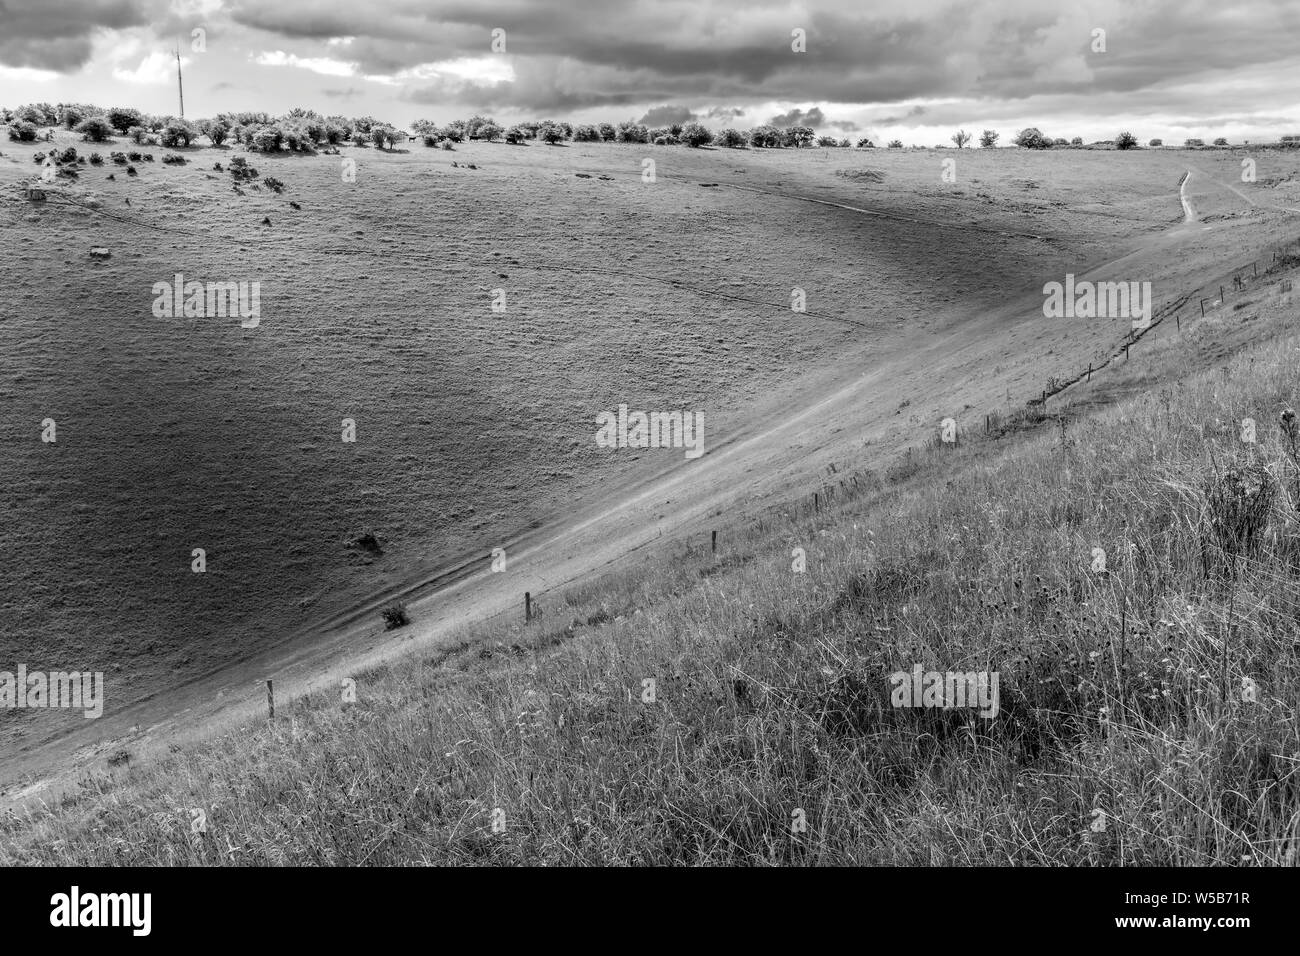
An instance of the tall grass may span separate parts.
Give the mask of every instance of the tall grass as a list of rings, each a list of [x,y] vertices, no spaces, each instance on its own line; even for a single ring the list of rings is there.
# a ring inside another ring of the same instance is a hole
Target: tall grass
[[[554,864],[1291,864],[1297,843],[1300,676],[1300,467],[1295,438],[1296,339],[1289,337],[1240,355],[1223,374],[1217,368],[1089,418],[1037,429],[1030,438],[925,448],[869,495],[818,515],[722,536],[729,550],[714,557],[704,545],[574,591],[539,624],[467,633],[458,647],[358,675],[355,705],[324,694],[297,702],[273,726],[257,725],[150,764],[90,779],[84,794],[0,823],[0,863],[175,864],[549,863]],[[924,668],[999,671],[1002,711],[990,721],[968,711],[890,707],[888,673]],[[807,550],[807,573],[791,570],[792,548]],[[192,807],[206,812],[206,833],[191,833]],[[1241,440],[1241,419],[1256,420],[1255,444]]]

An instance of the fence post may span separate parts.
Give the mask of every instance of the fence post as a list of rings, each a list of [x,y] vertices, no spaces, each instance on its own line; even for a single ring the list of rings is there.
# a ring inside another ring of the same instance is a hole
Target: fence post
[[[273,687],[273,682],[271,678],[266,680],[268,706],[269,714],[269,719],[273,720],[275,716],[275,709]]]
[[[1200,302],[1200,306],[1202,317],[1204,317],[1205,313],[1205,309],[1204,305],[1205,299],[1201,297]]]
[[[530,592],[525,592],[525,615],[526,623],[530,623],[532,618],[531,597]]]
[[[716,553],[717,533],[716,529],[713,529],[711,535],[711,552]]]

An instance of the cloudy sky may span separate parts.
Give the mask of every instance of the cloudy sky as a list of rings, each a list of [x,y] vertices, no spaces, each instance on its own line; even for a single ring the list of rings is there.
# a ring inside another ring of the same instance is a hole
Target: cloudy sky
[[[40,101],[132,105],[154,113],[176,113],[175,49],[179,43],[184,66],[186,115],[192,119],[226,110],[310,107],[324,113],[370,114],[403,127],[419,117],[442,123],[480,111],[507,123],[527,118],[666,123],[696,117],[713,127],[799,122],[830,134],[931,145],[945,141],[953,129],[1013,131],[1032,124],[1052,136],[1110,138],[1121,129],[1178,142],[1190,136],[1257,141],[1300,130],[1300,1],[1292,0],[814,0],[790,3],[770,0],[111,0],[0,0],[0,106]]]

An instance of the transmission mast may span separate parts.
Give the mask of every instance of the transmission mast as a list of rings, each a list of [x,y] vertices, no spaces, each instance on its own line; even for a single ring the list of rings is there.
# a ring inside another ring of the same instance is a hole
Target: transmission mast
[[[179,44],[177,41],[175,52],[175,56],[177,64],[178,92],[179,96],[180,118],[184,120],[183,86],[181,68],[181,58],[179,52]]]

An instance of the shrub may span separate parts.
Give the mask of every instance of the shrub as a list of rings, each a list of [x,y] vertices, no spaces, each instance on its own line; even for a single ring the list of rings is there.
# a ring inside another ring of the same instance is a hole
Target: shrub
[[[126,170],[127,175],[133,177],[138,175],[136,168],[133,166],[128,166]]]
[[[856,148],[874,148],[874,144],[869,137],[861,137],[856,144]]]
[[[522,144],[528,137],[528,131],[520,125],[515,125],[506,131],[505,136],[505,141],[510,144]]]
[[[1148,145],[1151,147],[1161,147],[1163,143],[1162,139],[1158,138],[1154,138],[1150,140]]]
[[[144,118],[138,110],[131,108],[116,107],[108,110],[105,117],[112,127],[122,134],[127,134],[132,127],[143,126]]]
[[[139,145],[143,143],[147,135],[148,131],[142,126],[133,126],[127,131],[126,135],[134,144]]]
[[[1083,146],[1083,141],[1082,137],[1075,136],[1077,137],[1072,138],[1069,145],[1076,146]]]
[[[504,131],[499,125],[489,122],[478,127],[478,135],[480,139],[490,142],[500,138]]]
[[[737,130],[731,128],[727,128],[720,131],[715,138],[715,144],[724,148],[743,148],[746,144],[745,136]]]
[[[713,132],[699,123],[691,122],[683,125],[682,130],[677,136],[680,141],[689,147],[698,148],[710,144],[713,140]]]
[[[980,136],[980,145],[984,148],[994,148],[999,138],[999,133],[993,130],[985,129]]]
[[[391,149],[401,135],[397,130],[385,125],[378,125],[372,127],[369,132],[370,140],[376,148],[383,149]]]
[[[627,143],[647,143],[649,139],[649,132],[646,126],[629,121],[619,124],[617,132],[617,141]]]
[[[92,116],[78,123],[75,128],[75,132],[79,133],[85,141],[100,143],[105,142],[111,139],[114,129],[103,116]]]
[[[223,145],[230,133],[230,128],[224,122],[218,121],[214,121],[209,126],[206,133],[212,145],[218,147]]]
[[[385,624],[385,630],[393,630],[409,624],[410,620],[404,603],[396,602],[381,609],[381,616]]]
[[[77,152],[75,148],[71,147],[67,147],[63,151],[56,153],[56,162],[63,163],[74,163],[77,159]]]
[[[162,163],[170,165],[184,165],[187,161],[185,157],[179,154],[171,153],[163,156]]]
[[[1127,150],[1137,148],[1139,144],[1135,135],[1127,131],[1123,131],[1115,138],[1115,148],[1121,150]]]
[[[283,126],[283,145],[285,149],[295,152],[314,152],[316,142],[306,126],[298,125]]]
[[[1213,140],[1213,145],[1221,147],[1229,145],[1227,139],[1223,137],[1218,137]]]
[[[274,177],[266,177],[263,181],[264,185],[278,195],[283,191],[285,187],[283,182]]]
[[[139,162],[142,158],[142,154],[138,151],[131,151],[127,153],[127,158],[132,162]]]
[[[141,157],[143,161],[148,162],[153,162],[154,158],[152,154],[148,153],[144,153]]]
[[[446,151],[450,151],[454,150],[454,145],[450,139],[443,139],[440,144],[440,148]]]
[[[34,142],[37,137],[37,129],[35,125],[22,119],[8,126],[8,138],[13,141],[24,142]]]
[[[65,106],[62,111],[60,120],[65,129],[72,131],[85,118],[81,110],[74,106]]]
[[[599,141],[601,137],[598,128],[593,125],[580,125],[574,129],[573,138],[575,142],[595,142]]]
[[[1052,141],[1052,146],[1068,146],[1069,142],[1064,138],[1057,138]]]
[[[547,124],[539,128],[538,133],[538,138],[549,144],[553,145],[558,142],[562,141],[564,138],[563,130],[557,125],[553,124]]]
[[[616,141],[618,132],[615,126],[607,121],[598,125],[601,140],[607,142]]]
[[[1052,140],[1044,135],[1036,128],[1031,127],[1020,131],[1013,140],[1014,144],[1023,148],[1036,149],[1043,149],[1050,148],[1053,144]]]
[[[194,127],[184,120],[174,119],[166,124],[161,133],[160,141],[162,146],[168,148],[189,147],[196,134]]]
[[[274,124],[270,124],[259,127],[255,130],[248,142],[248,148],[263,152],[276,152],[282,148],[284,135],[280,127]]]
[[[1185,147],[1194,148],[1204,146],[1204,141],[1199,138],[1189,138],[1185,140]]]
[[[34,164],[40,164],[44,162],[46,158],[46,153],[39,151],[32,155]]]
[[[814,141],[814,130],[807,126],[790,126],[781,130],[781,144],[788,147],[797,148],[806,148],[812,145]]]
[[[903,147],[901,140],[894,139],[888,143],[888,148],[893,149],[899,149]]]
[[[102,155],[96,152],[90,154],[89,159],[89,164],[98,166],[103,164],[104,160]]]
[[[120,165],[125,165],[127,162],[127,158],[124,153],[117,151],[110,152],[110,160],[114,163]]]

